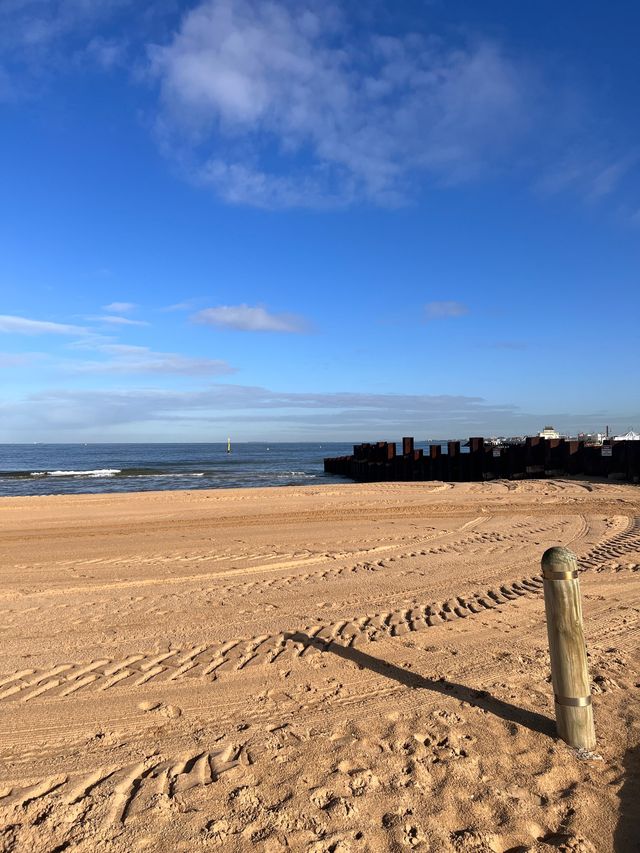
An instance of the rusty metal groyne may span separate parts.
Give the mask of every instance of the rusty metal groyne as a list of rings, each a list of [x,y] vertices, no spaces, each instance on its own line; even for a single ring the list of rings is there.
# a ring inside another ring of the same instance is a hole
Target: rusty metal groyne
[[[480,481],[498,478],[515,479],[570,475],[581,475],[617,478],[637,483],[640,479],[640,441],[612,441],[601,446],[587,445],[582,441],[536,437],[527,437],[524,443],[499,446],[487,443],[483,437],[469,438],[468,452],[462,452],[461,441],[450,441],[444,451],[441,445],[433,445],[424,450],[414,448],[414,438],[408,437],[402,438],[402,453],[398,454],[395,442],[382,442],[354,445],[353,455],[324,459],[324,472],[344,476],[360,482],[430,480],[459,481]]]

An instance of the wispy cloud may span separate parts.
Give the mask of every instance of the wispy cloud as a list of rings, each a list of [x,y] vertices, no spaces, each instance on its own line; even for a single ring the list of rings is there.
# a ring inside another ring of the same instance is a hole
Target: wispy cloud
[[[289,333],[303,333],[309,330],[309,323],[303,318],[294,314],[284,313],[271,313],[262,307],[243,304],[234,306],[220,306],[205,309],[192,316],[192,321],[196,323],[243,331],[259,331]]]
[[[191,158],[194,178],[213,187],[226,201],[265,207],[324,206],[364,199],[385,205],[401,204],[411,193],[411,176],[418,172],[440,183],[467,180],[500,163],[500,155],[526,125],[533,110],[531,76],[496,44],[485,40],[445,45],[441,40],[413,33],[391,37],[370,32],[355,38],[334,5],[298,4],[252,0],[204,0],[188,11],[170,43],[149,48],[150,72],[160,85],[163,112],[159,124],[164,143]]]
[[[545,196],[565,192],[571,192],[580,196],[587,202],[597,202],[615,192],[623,180],[638,164],[640,156],[637,151],[616,154],[590,153],[582,149],[570,151],[554,168],[548,170],[536,183],[536,189]]]
[[[13,419],[28,420],[39,412],[40,423],[54,423],[61,428],[80,428],[142,422],[227,422],[231,412],[242,412],[242,423],[260,421],[303,431],[318,430],[330,435],[337,429],[353,429],[356,436],[364,430],[387,434],[413,424],[420,424],[420,429],[435,428],[438,423],[465,423],[485,412],[511,412],[514,407],[490,407],[479,397],[342,393],[309,393],[281,392],[259,387],[223,384],[215,384],[195,392],[161,389],[137,389],[129,391],[88,391],[48,390],[31,395],[20,403],[0,405],[6,426]]]
[[[147,321],[137,320],[117,315],[89,315],[86,319],[93,322],[115,326],[147,326],[150,324]]]
[[[127,42],[126,38],[107,37],[97,34],[97,30],[109,22],[128,5],[132,5],[132,0],[3,0],[0,4],[0,99],[11,100],[31,94],[47,75],[73,63],[93,64],[106,71],[120,61]]]
[[[128,313],[135,309],[136,305],[134,303],[126,302],[113,302],[109,304],[102,306],[102,310],[110,314]]]
[[[204,375],[214,376],[234,373],[235,369],[225,361],[206,358],[196,358],[169,352],[156,352],[147,347],[115,344],[108,344],[95,347],[96,350],[109,357],[103,360],[91,360],[72,363],[67,367],[72,371],[83,373],[110,374],[168,374],[193,376]]]
[[[180,311],[193,310],[196,305],[197,301],[196,299],[187,300],[162,307],[158,310],[165,312],[171,312]]]
[[[461,302],[455,301],[433,301],[425,304],[425,316],[428,321],[445,318],[454,318],[463,316],[469,314],[469,309],[467,305]]]
[[[126,41],[110,38],[105,38],[101,36],[96,36],[90,40],[86,46],[79,55],[79,59],[86,59],[92,61],[104,70],[109,70],[123,63],[128,46]]]
[[[44,357],[44,354],[35,352],[19,353],[6,353],[0,352],[0,368],[4,368],[6,369],[18,367],[28,366]]]
[[[88,331],[86,328],[75,325],[44,321],[10,315],[0,315],[0,332],[7,333],[30,335],[55,334],[56,335],[85,335]]]

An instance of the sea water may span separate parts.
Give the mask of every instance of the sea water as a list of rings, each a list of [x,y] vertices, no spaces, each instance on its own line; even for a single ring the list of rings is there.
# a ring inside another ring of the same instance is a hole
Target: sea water
[[[339,477],[323,474],[323,457],[345,455],[352,452],[353,444],[333,443],[234,443],[229,454],[226,443],[167,444],[0,444],[0,496],[121,492],[132,491],[302,485],[345,480]]]

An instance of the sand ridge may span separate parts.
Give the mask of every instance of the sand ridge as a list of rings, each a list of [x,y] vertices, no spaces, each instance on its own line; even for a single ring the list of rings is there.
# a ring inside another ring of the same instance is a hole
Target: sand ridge
[[[640,554],[640,494],[634,486],[562,480],[481,483],[387,483],[317,487],[0,499],[0,827],[0,850],[146,850],[468,851],[635,851],[634,802],[638,791]],[[539,561],[544,549],[562,543],[579,556],[600,759],[581,760],[555,737]]]

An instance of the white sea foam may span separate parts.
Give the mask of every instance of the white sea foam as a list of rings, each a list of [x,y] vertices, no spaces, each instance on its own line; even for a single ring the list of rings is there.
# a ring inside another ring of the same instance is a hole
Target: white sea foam
[[[61,470],[37,472],[31,472],[31,477],[96,477],[111,477],[121,472],[121,469],[94,469],[92,470]]]

